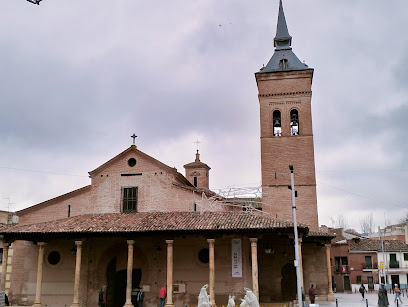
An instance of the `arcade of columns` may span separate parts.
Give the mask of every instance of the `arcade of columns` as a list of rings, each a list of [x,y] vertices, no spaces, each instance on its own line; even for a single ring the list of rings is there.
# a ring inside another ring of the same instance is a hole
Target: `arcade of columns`
[[[80,306],[79,287],[80,281],[82,246],[83,241],[75,241],[77,250],[76,253],[74,289],[74,295],[71,307],[76,307]],[[42,278],[44,255],[45,242],[38,242],[38,258],[37,277],[35,301],[33,306],[42,307],[41,299],[42,287]],[[209,246],[209,291],[210,301],[214,307],[215,305],[215,266],[214,249],[215,239],[207,239]],[[131,301],[133,258],[133,252],[134,240],[127,240],[128,250],[127,276],[126,299],[124,307],[134,307]],[[252,279],[252,289],[259,301],[258,269],[257,252],[257,246],[258,238],[250,238],[251,249]],[[173,240],[166,240],[167,248],[167,285],[173,285]],[[7,267],[8,251],[11,243],[3,242],[3,252],[2,271],[0,283],[0,291],[5,291],[5,286]],[[330,244],[326,244],[325,248],[328,279],[328,286],[329,292],[328,297],[329,301],[333,296],[331,278],[330,255]],[[303,286],[303,270],[301,248],[302,239],[299,239],[299,254],[300,262],[301,282]],[[174,307],[173,300],[173,295],[172,291],[168,291],[166,305],[168,307]]]

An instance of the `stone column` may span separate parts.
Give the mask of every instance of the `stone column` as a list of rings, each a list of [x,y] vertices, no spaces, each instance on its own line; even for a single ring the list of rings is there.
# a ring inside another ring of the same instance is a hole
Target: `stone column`
[[[82,245],[83,241],[75,241],[76,247],[76,258],[75,271],[74,290],[74,298],[71,307],[75,307],[80,306],[79,301],[79,293],[80,279],[81,267],[81,263]]]
[[[304,281],[303,265],[302,248],[302,238],[300,238],[298,239],[299,255],[299,260],[300,276],[301,286],[305,292]]]
[[[7,243],[3,242],[3,247],[2,272],[1,278],[0,291],[5,291],[5,287],[7,270],[7,265],[8,255],[10,243]]]
[[[41,242],[36,243],[39,247],[38,259],[37,274],[36,293],[35,302],[33,306],[40,307],[42,306],[41,300],[42,284],[43,267],[44,255],[44,248],[46,244],[47,243]]]
[[[259,295],[258,276],[258,270],[257,251],[257,244],[258,238],[250,238],[251,246],[251,250],[252,270],[252,290],[255,295],[258,299],[259,302]]]
[[[206,239],[209,244],[209,291],[210,301],[213,307],[214,305],[215,307],[215,264],[214,247],[215,239]]]
[[[172,306],[174,307],[173,302],[173,240],[166,240],[167,248],[167,297],[166,306]]]
[[[326,244],[325,246],[326,258],[327,271],[328,283],[328,301],[334,301],[334,294],[332,290],[332,282],[331,273],[330,254],[330,244]]]
[[[126,296],[126,301],[124,307],[133,307],[133,305],[131,301],[132,283],[133,262],[133,249],[135,241],[133,240],[127,240],[128,248],[128,254],[127,273],[127,277]]]

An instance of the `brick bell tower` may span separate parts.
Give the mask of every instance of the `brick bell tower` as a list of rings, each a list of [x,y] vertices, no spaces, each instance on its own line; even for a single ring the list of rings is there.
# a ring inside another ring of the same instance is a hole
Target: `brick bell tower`
[[[191,163],[184,165],[186,175],[185,176],[195,187],[200,188],[204,188],[209,189],[209,171],[211,168],[206,164],[200,161],[200,157],[199,150],[197,149],[195,161]]]
[[[271,213],[273,217],[286,220],[293,220],[291,192],[288,188],[290,184],[290,175],[289,164],[294,166],[297,214],[297,221],[309,225],[312,230],[318,230],[318,219],[313,138],[311,110],[311,87],[314,70],[301,62],[293,52],[291,46],[292,38],[289,34],[281,0],[280,1],[276,36],[274,40],[275,51],[267,65],[255,73],[260,107],[261,163],[264,211]]]

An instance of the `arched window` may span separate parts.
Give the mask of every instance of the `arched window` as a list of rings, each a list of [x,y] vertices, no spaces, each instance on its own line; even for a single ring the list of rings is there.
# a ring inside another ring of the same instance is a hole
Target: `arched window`
[[[291,123],[291,135],[299,135],[299,119],[298,112],[296,109],[292,109],[290,113]]]
[[[273,113],[273,133],[275,137],[281,136],[281,130],[282,132],[281,123],[281,114],[279,110],[275,110]]]

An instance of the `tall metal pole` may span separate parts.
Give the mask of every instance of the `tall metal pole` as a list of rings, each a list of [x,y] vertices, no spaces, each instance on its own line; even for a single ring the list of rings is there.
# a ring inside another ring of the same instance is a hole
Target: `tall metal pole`
[[[384,272],[383,270],[384,280],[384,284],[387,285],[387,267],[386,256],[384,252],[384,244],[382,231],[379,226],[379,231],[381,240],[382,254],[383,258]]]
[[[379,285],[379,289],[380,289],[381,281],[381,269],[384,269],[381,266],[381,262],[377,264],[378,268]],[[379,227],[378,225],[378,230],[379,238],[380,242],[381,240],[380,225]]]
[[[292,201],[293,219],[294,225],[295,243],[294,241],[295,251],[295,256],[294,265],[296,269],[297,283],[297,285],[298,307],[302,307],[302,300],[301,279],[300,273],[299,258],[298,236],[297,222],[296,213],[295,193],[294,182],[294,178],[293,165],[289,165],[289,168],[291,172],[291,183]]]
[[[384,270],[385,278],[385,283],[387,286],[388,282],[388,270],[389,266],[388,265],[388,261],[386,251],[386,246],[384,246],[385,228],[384,229],[384,234],[381,230],[382,244],[383,254],[384,262],[384,266],[385,272]],[[392,283],[391,286],[392,288]],[[391,284],[391,281],[390,282]]]

